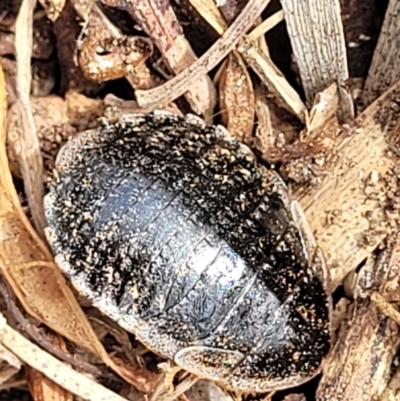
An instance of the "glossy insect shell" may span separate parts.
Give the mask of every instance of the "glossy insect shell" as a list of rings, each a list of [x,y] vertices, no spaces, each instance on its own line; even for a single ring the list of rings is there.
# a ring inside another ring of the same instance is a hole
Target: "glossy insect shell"
[[[132,333],[151,350],[174,361],[189,372],[218,382],[229,389],[247,392],[265,392],[297,385],[317,374],[330,345],[329,300],[325,290],[323,260],[315,250],[314,243],[297,204],[290,202],[285,185],[275,173],[257,164],[253,153],[219,126],[213,126],[194,116],[181,117],[165,112],[155,112],[147,115],[130,115],[113,124],[105,122],[101,129],[83,133],[68,143],[61,151],[57,163],[58,174],[45,199],[45,209],[48,225],[46,233],[59,265],[77,290],[102,311]]]

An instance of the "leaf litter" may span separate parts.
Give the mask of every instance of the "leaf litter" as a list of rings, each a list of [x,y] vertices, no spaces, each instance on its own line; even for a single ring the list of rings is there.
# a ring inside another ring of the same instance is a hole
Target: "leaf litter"
[[[90,400],[240,400],[249,396],[226,392],[213,383],[193,377],[145,349],[134,337],[94,310],[73,292],[60,272],[42,238],[44,223],[42,200],[60,146],[76,133],[97,127],[103,114],[113,120],[126,113],[164,108],[178,113],[195,112],[214,123],[222,123],[241,141],[249,145],[263,161],[281,173],[304,208],[318,242],[325,253],[332,280],[331,288],[337,300],[334,318],[334,346],[315,385],[268,396],[274,400],[311,400],[394,399],[400,390],[396,359],[399,348],[398,227],[399,217],[398,190],[398,83],[374,80],[374,91],[382,97],[368,105],[369,91],[362,95],[364,81],[376,73],[385,37],[398,34],[389,13],[385,21],[390,30],[383,32],[369,76],[364,63],[357,63],[350,50],[361,26],[384,20],[384,10],[359,17],[358,2],[333,1],[311,16],[308,12],[292,13],[295,6],[308,11],[313,1],[277,0],[128,0],[46,0],[8,0],[0,5],[0,64],[6,76],[0,75],[0,264],[2,275],[0,282],[0,390],[27,389],[34,400],[72,400],[76,396]],[[320,55],[336,54],[327,68],[316,70]],[[356,50],[361,60],[372,59],[371,48]],[[316,52],[315,32],[321,32],[324,38]],[[327,32],[340,32],[332,39],[323,35]],[[357,92],[350,92],[350,85],[357,80]],[[276,41],[282,48],[279,54],[273,49]],[[397,8],[392,0],[388,11]],[[370,0],[363,7],[375,7]],[[326,19],[325,10],[335,17]]]

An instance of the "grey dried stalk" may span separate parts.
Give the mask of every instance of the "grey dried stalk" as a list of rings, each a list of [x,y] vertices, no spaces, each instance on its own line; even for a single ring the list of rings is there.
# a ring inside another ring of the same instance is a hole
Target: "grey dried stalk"
[[[374,54],[364,89],[364,103],[368,105],[392,85],[400,79],[400,26],[399,22],[400,12],[400,2],[397,0],[390,0],[386,13],[385,18]]]
[[[337,82],[340,91],[342,116],[345,120],[354,118],[354,107],[350,92],[345,88],[346,82],[349,77],[344,32],[341,17],[339,0],[281,0],[282,6],[284,11],[287,27],[300,73],[301,78],[307,101],[311,104],[316,94],[320,92],[333,81]]]

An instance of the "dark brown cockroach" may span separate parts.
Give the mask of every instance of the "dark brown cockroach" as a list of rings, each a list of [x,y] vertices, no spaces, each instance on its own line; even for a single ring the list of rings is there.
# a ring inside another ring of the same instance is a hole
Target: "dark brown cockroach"
[[[325,289],[325,266],[298,204],[290,200],[286,186],[276,173],[258,164],[250,149],[238,142],[223,127],[209,125],[196,116],[181,117],[165,112],[126,116],[117,123],[104,122],[100,129],[83,133],[66,144],[58,156],[56,177],[45,200],[45,210],[48,223],[47,235],[59,265],[77,290],[102,311],[132,333],[151,350],[171,360],[191,373],[217,382],[229,389],[247,392],[265,392],[297,385],[314,377],[330,347],[329,297]]]

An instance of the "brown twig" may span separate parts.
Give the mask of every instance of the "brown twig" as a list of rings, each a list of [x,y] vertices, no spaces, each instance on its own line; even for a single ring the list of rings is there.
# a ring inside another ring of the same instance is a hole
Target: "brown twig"
[[[218,64],[236,45],[242,36],[253,24],[267,5],[270,0],[250,0],[246,5],[242,12],[222,36],[202,57],[174,78],[159,87],[147,91],[139,90],[136,91],[136,96],[139,106],[146,107],[151,105],[155,108],[160,107],[171,102],[186,92],[192,83],[199,79]]]

